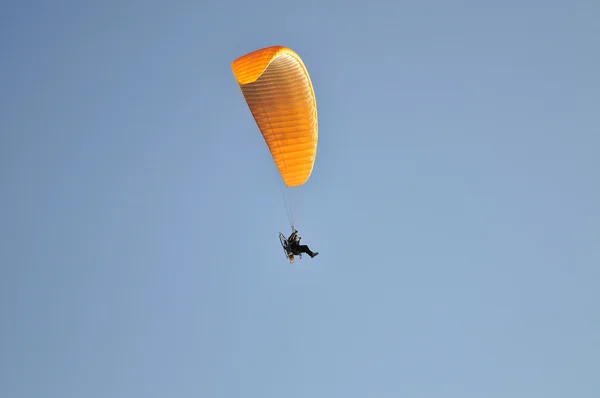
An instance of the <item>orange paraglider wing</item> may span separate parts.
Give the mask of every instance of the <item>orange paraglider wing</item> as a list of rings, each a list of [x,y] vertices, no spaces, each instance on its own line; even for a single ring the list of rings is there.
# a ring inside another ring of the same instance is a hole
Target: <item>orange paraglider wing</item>
[[[281,46],[273,46],[251,52],[233,61],[232,69],[249,108],[267,144],[282,177],[288,187],[303,185],[312,173],[318,145],[318,119],[316,101],[313,87],[308,72],[301,58],[291,49]]]

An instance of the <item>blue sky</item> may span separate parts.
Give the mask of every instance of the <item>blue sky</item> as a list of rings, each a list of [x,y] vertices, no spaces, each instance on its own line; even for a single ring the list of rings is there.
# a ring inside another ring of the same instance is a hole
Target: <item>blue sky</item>
[[[592,1],[416,2],[299,2],[103,1],[8,1],[0,14],[0,299],[0,396],[9,398],[296,397],[386,397],[586,398],[600,395],[600,213],[599,28],[600,4]],[[278,243],[278,231],[289,232],[280,177],[231,73],[231,61],[246,53],[269,45],[286,45],[298,52],[307,65],[315,87],[320,119],[319,149],[312,177],[300,191],[298,227],[305,243],[321,255],[288,264]]]

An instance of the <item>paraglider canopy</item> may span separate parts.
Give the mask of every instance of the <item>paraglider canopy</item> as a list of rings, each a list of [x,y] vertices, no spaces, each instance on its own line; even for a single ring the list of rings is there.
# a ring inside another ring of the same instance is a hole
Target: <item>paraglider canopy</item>
[[[318,119],[315,95],[308,71],[300,57],[292,49],[282,46],[271,46],[247,54],[233,61],[232,68],[243,95],[287,187],[301,186],[308,180],[313,170],[318,144]]]

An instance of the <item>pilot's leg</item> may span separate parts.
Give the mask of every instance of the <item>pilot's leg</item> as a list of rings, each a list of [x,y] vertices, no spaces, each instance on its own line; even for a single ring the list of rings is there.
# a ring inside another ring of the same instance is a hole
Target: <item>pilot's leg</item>
[[[307,253],[311,258],[315,257],[318,253],[318,252],[315,253],[311,251],[307,245],[302,245],[298,246],[298,251],[302,253]]]

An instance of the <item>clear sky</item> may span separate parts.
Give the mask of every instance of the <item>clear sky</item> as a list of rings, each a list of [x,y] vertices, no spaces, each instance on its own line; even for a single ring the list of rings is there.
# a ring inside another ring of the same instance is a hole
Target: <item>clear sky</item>
[[[600,394],[600,51],[599,1],[496,1],[236,2],[108,0],[91,1],[2,1],[0,25],[0,396],[7,398],[291,398],[295,397],[394,398],[597,398]],[[298,52],[308,66],[316,91],[320,124],[319,149],[312,177],[300,191],[298,227],[304,242],[321,255],[288,264],[279,245],[278,232],[290,233],[282,195],[282,181],[232,74],[231,61],[251,51],[269,45],[286,45]]]

